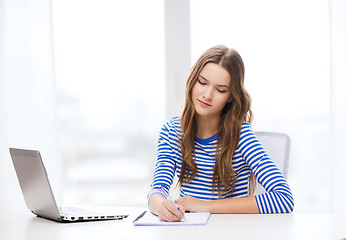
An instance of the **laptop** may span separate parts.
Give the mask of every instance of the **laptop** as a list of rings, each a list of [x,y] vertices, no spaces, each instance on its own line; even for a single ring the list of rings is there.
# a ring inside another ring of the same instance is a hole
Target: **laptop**
[[[54,195],[39,151],[22,149],[10,148],[10,153],[18,179],[25,201],[27,208],[34,214],[40,217],[60,222],[96,221],[97,220],[120,220],[126,218],[128,215],[121,214],[117,215],[111,214],[99,213],[85,209],[72,207],[58,208]]]

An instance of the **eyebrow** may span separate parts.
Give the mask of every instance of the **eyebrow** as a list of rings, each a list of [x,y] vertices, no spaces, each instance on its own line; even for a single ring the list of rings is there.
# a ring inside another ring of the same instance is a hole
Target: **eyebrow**
[[[216,86],[221,87],[230,88],[230,86],[226,85],[222,85],[219,84]],[[198,76],[200,77],[206,81],[208,81],[208,82],[210,81],[201,75]]]

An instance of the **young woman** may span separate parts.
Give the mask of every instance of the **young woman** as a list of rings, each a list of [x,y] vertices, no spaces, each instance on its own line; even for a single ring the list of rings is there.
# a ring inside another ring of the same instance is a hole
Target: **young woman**
[[[166,123],[161,130],[158,142],[157,160],[150,191],[148,198],[150,211],[164,221],[178,221],[182,219],[186,210],[196,212],[205,211],[213,213],[287,213],[293,211],[294,203],[291,191],[281,172],[265,151],[250,126],[252,116],[251,107],[251,99],[244,87],[244,65],[241,57],[236,50],[221,46],[216,46],[204,52],[192,68],[187,84],[185,105],[181,118],[175,117]],[[165,192],[169,191],[175,174],[178,178],[178,184],[180,188],[180,198],[174,201],[175,205],[165,197]],[[250,188],[254,186],[254,175],[267,192],[261,195],[252,196]]]

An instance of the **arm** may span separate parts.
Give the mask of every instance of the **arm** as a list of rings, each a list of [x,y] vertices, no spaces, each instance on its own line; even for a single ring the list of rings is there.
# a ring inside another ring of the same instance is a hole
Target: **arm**
[[[240,140],[238,145],[238,149],[243,159],[254,173],[260,184],[268,191],[262,195],[239,198],[235,198],[214,200],[201,200],[190,196],[186,196],[174,202],[183,206],[190,211],[207,211],[213,213],[284,213],[291,212],[294,206],[292,193],[284,177],[277,167],[270,158],[250,128],[250,124],[244,124]]]
[[[171,122],[165,124],[161,130],[158,142],[157,155],[157,159],[154,172],[151,186],[151,190],[148,196],[148,205],[151,212],[159,217],[162,221],[177,221],[181,220],[184,216],[184,212],[182,208],[180,208],[180,211],[168,200],[162,195],[161,191],[161,187],[165,189],[168,193],[172,183],[175,172],[174,150],[170,141],[172,137],[173,140],[176,136],[174,131],[170,131],[172,128],[171,124],[174,124]]]
[[[175,203],[181,206],[185,209],[189,211],[198,212],[223,213],[259,213],[255,197],[253,196],[242,198],[233,198],[214,200],[203,200],[199,199],[189,196],[185,196],[185,197],[175,200]]]
[[[244,123],[242,127],[241,135],[238,147],[241,153],[242,157],[250,167],[256,178],[266,191],[266,193],[255,196],[258,207],[260,213],[288,213],[293,211],[294,205],[293,195],[287,182],[282,173],[266,152],[250,127],[249,123]]]

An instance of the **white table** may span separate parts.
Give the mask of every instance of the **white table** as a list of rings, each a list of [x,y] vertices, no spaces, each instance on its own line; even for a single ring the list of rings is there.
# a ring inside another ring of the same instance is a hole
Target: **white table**
[[[311,239],[315,240],[324,239],[341,239],[346,238],[346,215],[337,215],[318,213],[298,213],[275,215],[243,214],[212,214],[207,225],[203,226],[152,226],[148,227],[140,226],[133,226],[132,221],[146,208],[117,208],[113,207],[114,212],[131,214],[124,220],[117,220],[93,222],[75,223],[59,223],[52,221],[39,218],[28,212],[20,216],[0,216],[0,240],[36,240],[45,239],[49,240],[102,239],[148,239],[153,240],[188,239],[188,238],[201,240],[206,239],[273,239],[277,240],[294,239]]]

